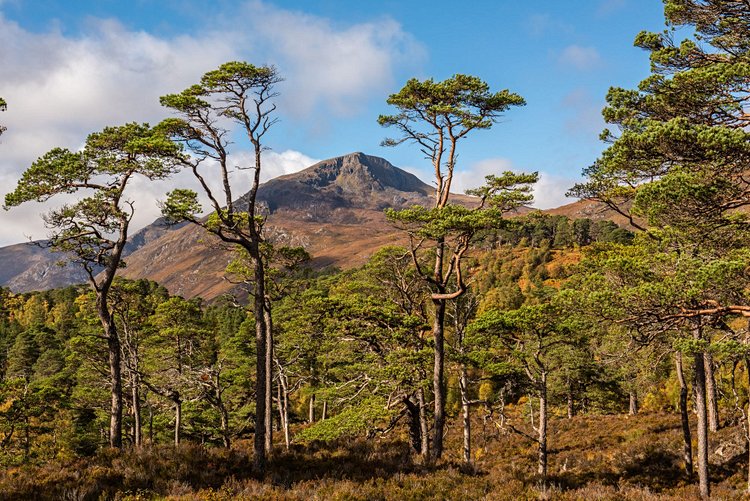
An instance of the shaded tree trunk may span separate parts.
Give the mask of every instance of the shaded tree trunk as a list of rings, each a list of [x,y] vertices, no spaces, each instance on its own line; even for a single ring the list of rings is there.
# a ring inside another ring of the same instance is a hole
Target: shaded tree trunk
[[[707,402],[708,424],[709,429],[712,433],[718,431],[719,427],[718,399],[713,360],[712,355],[707,351],[704,355],[704,365],[706,377],[706,390]]]
[[[689,422],[688,399],[688,388],[684,376],[682,361],[682,354],[676,351],[675,356],[676,371],[680,388],[679,404],[683,436],[683,457],[685,466],[685,470],[688,477],[692,477],[693,473],[692,446],[691,432]]]
[[[148,406],[149,410],[149,444],[152,445],[154,444],[153,423],[153,408],[150,402]]]
[[[570,419],[575,415],[575,400],[574,402],[572,383],[568,376],[567,383],[567,393],[566,397],[567,401],[567,418]]]
[[[406,407],[409,419],[409,433],[411,445],[416,453],[420,453],[421,451],[422,436],[420,424],[420,408],[418,403],[413,400],[413,396],[403,397],[403,402]]]
[[[231,441],[229,429],[229,417],[227,409],[223,406],[220,411],[221,421],[220,423],[222,435],[223,446],[228,449],[231,447]]]
[[[704,498],[710,497],[710,486],[708,462],[708,426],[706,388],[706,377],[703,353],[695,353],[694,358],[695,387],[697,418],[698,422],[697,430],[698,448],[697,452],[698,460],[698,471],[700,495]],[[700,339],[700,328],[696,328],[696,337]]]
[[[30,411],[26,407],[24,410],[24,462],[28,461],[30,456],[30,422],[28,412]]]
[[[327,419],[328,404],[327,400],[324,400],[323,402],[321,418],[321,421],[323,421]]]
[[[265,374],[265,416],[264,420],[265,428],[265,449],[267,454],[272,453],[273,445],[273,417],[272,413],[273,389],[272,379],[273,371],[273,328],[270,301],[265,300],[264,317],[266,332]]]
[[[443,437],[445,421],[445,396],[444,373],[444,328],[446,304],[446,300],[433,300],[435,311],[435,316],[433,324],[434,354],[433,382],[434,400],[434,424],[431,457],[433,461],[440,459],[443,449]],[[442,252],[439,252],[440,255],[439,259],[442,259]]]
[[[638,414],[639,406],[637,393],[634,389],[629,392],[629,415],[633,416]]]
[[[470,407],[468,389],[468,376],[466,367],[462,364],[459,382],[461,396],[463,429],[463,459],[466,464],[471,464],[472,460],[471,451],[471,432]]]

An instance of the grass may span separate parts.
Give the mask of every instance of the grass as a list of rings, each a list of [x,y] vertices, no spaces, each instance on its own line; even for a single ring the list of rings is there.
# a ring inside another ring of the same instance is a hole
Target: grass
[[[326,444],[295,445],[289,452],[277,447],[265,478],[255,478],[251,472],[250,442],[239,442],[231,451],[188,444],[177,447],[162,445],[121,452],[103,451],[90,458],[10,469],[0,473],[0,499],[129,500],[160,499],[183,500],[214,500],[259,499],[296,500],[484,499],[488,500],[551,499],[681,500],[698,498],[695,483],[684,474],[681,459],[681,432],[678,415],[653,413],[636,416],[577,416],[571,420],[556,418],[551,422],[549,484],[543,492],[535,472],[535,447],[520,436],[501,432],[494,424],[477,419],[474,426],[475,467],[462,467],[459,457],[462,437],[456,421],[447,436],[445,460],[433,467],[422,466],[411,453],[404,430],[377,440],[359,439]],[[715,499],[742,499],[746,481],[747,453],[714,460],[712,489]],[[737,429],[727,428],[712,436],[712,450],[734,437]]]

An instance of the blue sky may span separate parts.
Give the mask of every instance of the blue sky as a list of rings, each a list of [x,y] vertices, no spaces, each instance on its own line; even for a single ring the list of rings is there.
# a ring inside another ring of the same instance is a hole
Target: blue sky
[[[663,30],[662,4],[657,0],[502,1],[355,1],[351,0],[212,2],[162,0],[92,1],[0,0],[0,93],[10,105],[0,119],[9,128],[0,141],[0,185],[6,193],[33,159],[55,146],[78,148],[87,134],[105,126],[132,121],[156,122],[166,114],[158,105],[158,95],[182,90],[223,61],[240,58],[257,64],[274,63],[287,80],[280,86],[279,125],[269,134],[266,177],[299,170],[314,161],[358,150],[381,156],[429,181],[428,165],[414,147],[383,148],[378,145],[388,132],[376,124],[377,115],[390,112],[384,101],[410,77],[443,79],[457,73],[476,74],[497,90],[507,88],[524,96],[528,106],[511,110],[491,131],[479,131],[462,144],[457,182],[458,190],[478,185],[485,174],[506,169],[541,171],[543,177],[536,194],[540,208],[565,204],[563,194],[603,148],[597,136],[604,125],[599,115],[609,86],[633,87],[648,74],[648,55],[631,44],[639,30]],[[0,215],[0,245],[46,236],[37,214],[45,208],[31,205]],[[166,184],[137,186],[137,225],[146,224],[156,216],[155,200],[171,187],[189,180],[180,176]],[[238,143],[237,162],[246,155]]]

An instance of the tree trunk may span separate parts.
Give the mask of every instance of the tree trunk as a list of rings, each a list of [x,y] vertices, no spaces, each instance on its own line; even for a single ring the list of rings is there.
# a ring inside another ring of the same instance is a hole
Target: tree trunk
[[[434,421],[433,440],[431,454],[431,458],[434,462],[442,457],[443,445],[443,438],[445,419],[445,396],[444,373],[444,328],[446,300],[434,300],[435,316],[433,326],[434,352],[433,387],[434,395]]]
[[[548,453],[547,448],[547,388],[546,373],[542,371],[541,379],[539,404],[539,412],[538,441],[538,474],[541,476],[543,489],[546,489],[547,469],[547,457]]]
[[[698,420],[697,432],[698,436],[698,468],[700,495],[704,498],[708,498],[710,494],[709,472],[708,465],[708,434],[706,390],[706,379],[703,353],[695,353],[694,358],[695,386],[697,416]],[[698,336],[700,331],[698,327],[697,334]]]
[[[416,453],[420,453],[421,449],[422,437],[420,423],[420,408],[418,403],[413,400],[413,395],[408,397],[404,397],[403,402],[406,407],[409,419],[409,434],[412,447]]]
[[[425,461],[429,458],[429,429],[427,421],[427,409],[424,397],[424,389],[420,388],[417,393],[417,398],[419,409],[419,420],[421,435],[421,441],[420,454]]]
[[[327,417],[328,405],[327,399],[326,401],[325,399],[323,402],[321,418],[321,421],[325,421]]]
[[[718,431],[719,427],[718,399],[713,360],[712,355],[707,351],[704,355],[704,365],[706,377],[706,389],[707,401],[708,423],[709,429],[712,433]]]
[[[270,301],[267,300],[264,311],[264,316],[266,328],[266,345],[265,368],[265,379],[266,383],[265,394],[266,395],[265,402],[265,449],[267,454],[271,454],[273,447],[273,417],[272,413],[273,387],[272,383],[273,367],[273,330]]]
[[[676,351],[675,355],[676,371],[680,387],[680,392],[679,403],[684,443],[683,448],[683,457],[685,465],[685,470],[688,477],[692,477],[693,473],[692,446],[691,432],[689,424],[688,395],[688,389],[685,381],[682,363],[682,354]]]
[[[573,396],[573,391],[572,384],[569,377],[568,379],[567,384],[567,418],[570,419],[575,415],[575,402]]]
[[[312,425],[315,421],[315,395],[314,393],[310,396],[309,400],[308,419],[308,423]]]
[[[283,430],[286,451],[290,446],[288,421],[287,400],[287,385],[285,376],[280,372],[279,372],[277,390],[278,406],[281,429]]]
[[[472,460],[471,451],[471,432],[470,409],[468,389],[468,376],[466,367],[462,364],[459,382],[462,406],[463,436],[463,459],[466,464],[471,464]]]
[[[639,410],[637,393],[634,389],[629,392],[629,415],[634,416],[638,414],[638,408]]]
[[[231,447],[231,440],[229,428],[229,417],[228,412],[225,406],[222,406],[220,410],[221,422],[221,430],[222,434],[223,446],[228,449]]]
[[[154,444],[153,423],[153,408],[151,404],[149,404],[149,444],[152,445]]]
[[[141,404],[140,400],[138,376],[137,374],[133,374],[132,383],[132,400],[133,422],[133,435],[134,445],[139,448],[142,444],[142,435],[141,412]]]
[[[30,456],[30,430],[29,409],[25,407],[24,412],[24,462],[28,461]]]
[[[173,397],[173,402],[175,406],[175,414],[174,437],[174,445],[177,446],[180,444],[181,436],[181,429],[182,413],[181,400],[178,394],[177,396]]]
[[[115,448],[122,448],[122,419],[123,407],[122,388],[121,365],[121,351],[119,339],[114,324],[109,316],[108,312],[105,314],[100,313],[100,317],[105,316],[107,320],[101,319],[104,325],[107,338],[109,362],[111,394],[110,425],[109,435],[110,447]]]
[[[265,313],[266,309],[265,286],[265,273],[263,261],[259,249],[260,237],[257,233],[255,224],[251,224],[251,244],[248,249],[253,263],[255,286],[255,293],[253,299],[253,308],[256,330],[256,395],[255,402],[256,406],[253,467],[256,473],[261,474],[265,473],[266,465],[266,417],[267,383],[266,372],[267,334]],[[256,150],[256,167],[255,176],[257,181],[260,164],[259,152]],[[247,210],[252,222],[255,215],[254,205]]]

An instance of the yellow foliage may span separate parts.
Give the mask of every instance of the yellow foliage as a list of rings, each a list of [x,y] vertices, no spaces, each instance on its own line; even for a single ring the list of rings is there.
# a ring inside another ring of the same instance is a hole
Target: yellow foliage
[[[484,381],[480,386],[478,392],[478,396],[479,400],[488,401],[488,402],[493,400],[495,395],[495,391],[493,383],[490,381]]]
[[[0,405],[0,413],[3,413],[9,411],[16,399],[12,398],[1,404]]]

